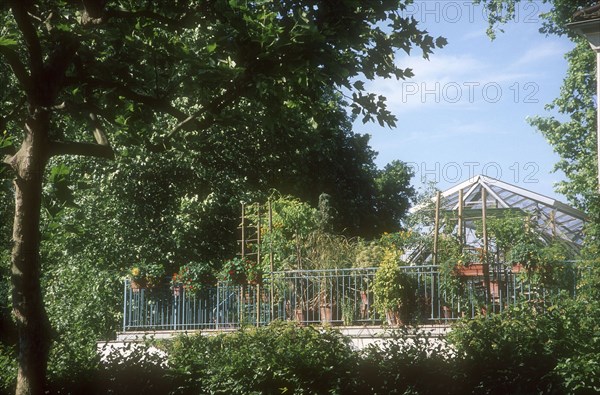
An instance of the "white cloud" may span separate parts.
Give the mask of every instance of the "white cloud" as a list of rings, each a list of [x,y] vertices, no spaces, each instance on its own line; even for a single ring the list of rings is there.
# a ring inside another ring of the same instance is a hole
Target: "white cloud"
[[[416,57],[405,57],[398,60],[399,67],[413,69],[415,76],[410,79],[397,81],[393,79],[371,81],[366,86],[368,91],[384,95],[388,100],[388,107],[396,114],[429,109],[433,106],[451,106],[458,109],[470,109],[480,105],[495,104],[501,101],[514,100],[516,94],[520,100],[537,97],[537,93],[544,84],[545,74],[539,71],[544,69],[544,63],[552,60],[561,59],[566,49],[563,43],[548,42],[526,50],[516,56],[505,61],[483,57],[478,57],[470,53],[455,55],[436,54],[428,60]]]
[[[519,69],[530,68],[534,66],[543,66],[545,62],[549,61],[554,62],[563,59],[564,55],[570,48],[563,42],[549,40],[542,42],[537,45],[530,47],[509,65],[511,69]]]

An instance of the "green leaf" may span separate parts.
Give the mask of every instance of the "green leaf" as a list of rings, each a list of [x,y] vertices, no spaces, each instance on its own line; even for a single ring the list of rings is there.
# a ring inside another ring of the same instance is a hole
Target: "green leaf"
[[[217,47],[217,43],[213,43],[206,46],[206,49],[208,53],[211,53],[215,51]]]
[[[0,46],[9,47],[14,47],[17,45],[17,41],[13,39],[5,37],[0,37]]]
[[[435,43],[436,47],[441,48],[447,45],[448,43],[447,39],[443,37],[439,36],[435,41]]]

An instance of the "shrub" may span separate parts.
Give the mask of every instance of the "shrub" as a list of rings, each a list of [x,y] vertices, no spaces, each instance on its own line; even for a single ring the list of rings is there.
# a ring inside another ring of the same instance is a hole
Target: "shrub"
[[[177,386],[173,375],[170,375],[165,362],[166,358],[163,354],[152,348],[151,343],[140,344],[128,343],[124,349],[111,351],[104,348],[105,354],[94,381],[96,382],[93,393],[102,394],[154,394],[158,395],[174,393]]]
[[[399,254],[395,251],[386,251],[381,265],[376,272],[372,287],[375,299],[375,307],[382,316],[387,316],[391,324],[407,323],[415,313],[417,309],[416,293],[417,287],[416,281],[410,274],[403,272],[400,267]]]
[[[543,314],[537,306],[523,304],[497,315],[479,316],[471,320],[464,320],[454,327],[449,336],[459,355],[468,381],[474,393],[497,394],[517,393],[521,394],[542,393],[551,393],[552,389],[557,387],[558,383],[550,374],[558,361],[552,342],[556,337],[557,326],[551,314]]]
[[[598,336],[599,325],[597,320],[600,310],[597,302],[566,300],[546,308],[530,303],[525,303],[506,310],[501,314],[461,321],[453,329],[449,336],[454,347],[473,393],[498,394],[516,393],[529,394],[594,393],[599,386],[597,375],[598,357],[600,353],[600,343]]]
[[[336,331],[326,329],[321,331],[311,327],[301,327],[293,323],[276,322],[267,327],[252,329],[245,329],[238,332],[210,337],[200,335],[180,337],[169,346],[169,364],[175,367],[177,376],[185,383],[182,387],[183,392],[195,393],[202,392],[222,394],[259,394],[282,393],[298,394],[331,393],[346,393],[354,381],[352,375],[356,365],[356,355],[350,347],[349,341]]]
[[[443,339],[436,339],[429,333],[417,330],[402,329],[391,333],[391,338],[378,345],[371,345],[362,350],[358,372],[359,382],[356,394],[462,394],[462,389],[457,387],[451,350]]]

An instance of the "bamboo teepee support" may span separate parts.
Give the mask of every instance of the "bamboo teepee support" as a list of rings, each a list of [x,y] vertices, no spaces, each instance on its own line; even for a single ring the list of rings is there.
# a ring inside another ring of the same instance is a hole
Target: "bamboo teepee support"
[[[483,254],[482,259],[484,278],[485,287],[488,298],[492,297],[491,296],[490,275],[490,269],[488,259],[488,248],[487,219],[487,191],[483,186],[481,189],[482,219],[483,235]]]
[[[464,217],[463,208],[463,190],[461,189],[458,193],[458,234],[461,252],[463,251],[464,246],[465,242],[464,227],[464,220],[463,215]]]
[[[441,197],[441,193],[439,190],[436,195],[435,214],[434,234],[433,257],[433,264],[436,265],[438,264],[438,254],[439,222],[439,218]]]

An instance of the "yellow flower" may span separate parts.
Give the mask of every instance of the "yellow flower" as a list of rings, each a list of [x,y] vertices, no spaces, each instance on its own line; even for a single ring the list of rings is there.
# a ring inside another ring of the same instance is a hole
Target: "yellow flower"
[[[131,274],[134,276],[138,276],[140,273],[140,269],[137,267],[135,267],[131,269]]]

